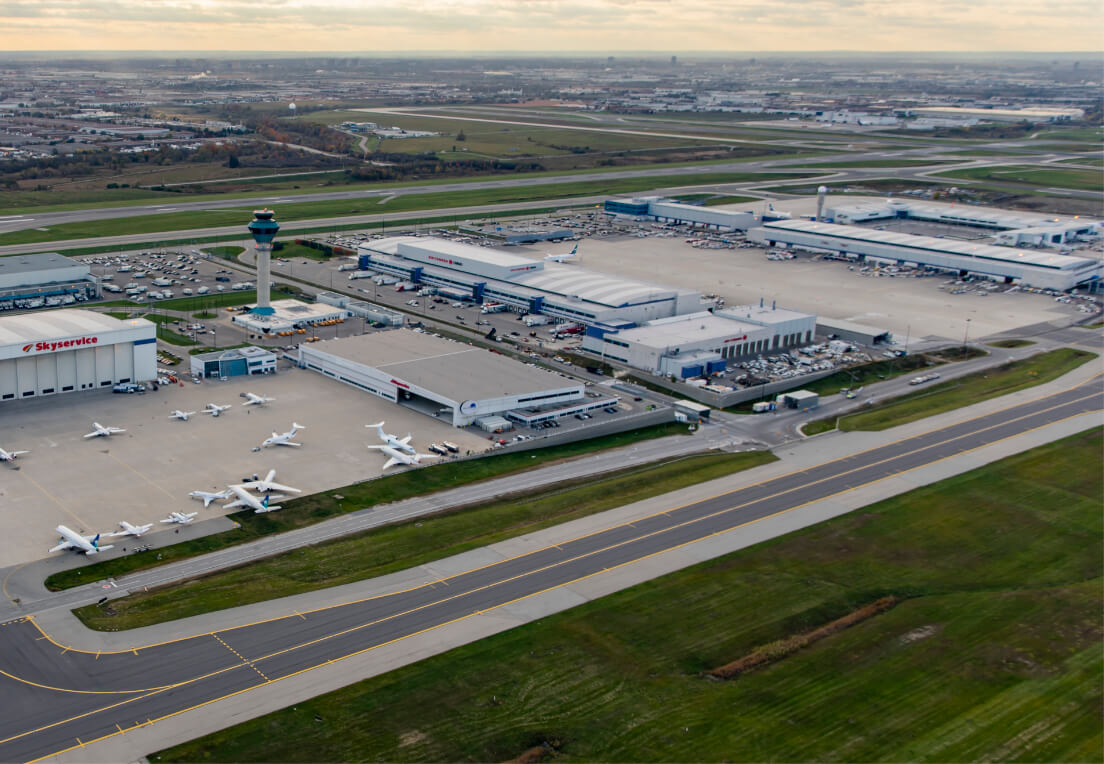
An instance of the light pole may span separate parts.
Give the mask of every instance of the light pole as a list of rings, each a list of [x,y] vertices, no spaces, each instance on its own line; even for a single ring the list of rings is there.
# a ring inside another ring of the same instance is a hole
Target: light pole
[[[969,327],[971,319],[967,317],[966,321],[964,334],[963,347],[963,359],[967,358],[966,357],[967,351],[967,346]]]

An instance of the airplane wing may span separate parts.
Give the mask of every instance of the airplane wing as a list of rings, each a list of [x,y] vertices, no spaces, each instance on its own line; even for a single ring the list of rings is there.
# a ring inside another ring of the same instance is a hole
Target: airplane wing
[[[407,436],[401,439],[399,439],[399,442],[405,445],[409,443],[412,439],[412,435],[408,434]]]
[[[83,436],[86,439],[99,436],[101,434],[99,431],[95,431],[90,433]]]
[[[95,547],[91,550],[86,550],[85,555],[94,554],[112,549],[115,545],[107,545],[105,546],[101,546]]]
[[[385,470],[395,465],[404,463],[399,460],[392,457],[388,459],[388,461],[384,464],[383,469]]]
[[[49,552],[53,552],[71,549],[73,548],[73,544],[67,540],[63,540],[55,546],[50,549]]]
[[[285,491],[293,493],[302,493],[301,489],[299,489],[284,485],[272,482],[267,482],[268,490],[274,490]]]

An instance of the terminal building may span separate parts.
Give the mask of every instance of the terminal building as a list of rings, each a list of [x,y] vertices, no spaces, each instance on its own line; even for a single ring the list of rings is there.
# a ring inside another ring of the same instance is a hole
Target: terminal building
[[[326,304],[309,304],[293,299],[273,300],[268,307],[270,312],[259,314],[251,311],[232,316],[231,322],[259,335],[287,332],[309,327],[322,322],[343,320],[349,316],[348,310],[335,306]]]
[[[497,302],[516,312],[546,315],[558,320],[584,323],[641,322],[704,310],[701,292],[658,285],[632,279],[595,272],[581,267],[531,259],[497,250],[440,239],[408,236],[390,238],[362,243],[358,249],[359,268],[396,276],[415,284],[435,286],[444,294],[477,302]]]
[[[812,342],[816,327],[816,317],[812,314],[761,306],[742,306],[711,312],[703,312],[651,321],[639,326],[588,332],[582,343],[583,349],[609,360],[663,376],[685,379],[709,375],[725,371],[729,362],[780,352]]]
[[[88,266],[56,253],[45,253],[0,258],[0,310],[7,310],[59,305],[98,298],[101,294],[99,284],[91,274]]]
[[[662,197],[643,197],[628,199],[607,199],[604,204],[604,211],[609,215],[639,219],[650,219],[660,222],[676,224],[686,224],[721,231],[744,231],[756,224],[759,218],[753,213],[718,209],[664,200]]]
[[[190,368],[192,375],[201,378],[225,378],[236,376],[271,374],[276,373],[277,355],[269,350],[253,346],[214,351],[190,356]]]
[[[491,416],[585,400],[583,383],[537,367],[524,364],[485,349],[415,331],[401,329],[299,345],[298,365],[396,403],[447,421],[456,426],[465,426]]]
[[[999,232],[994,237],[996,244],[1008,246],[1059,247],[1072,242],[1092,239],[1099,235],[1100,222],[1084,218],[990,208],[968,205],[941,204],[897,199],[888,199],[883,201],[850,203],[826,210],[825,222],[851,224],[889,219],[909,219],[986,229]]]
[[[0,401],[5,401],[110,387],[116,384],[156,380],[156,325],[144,319],[119,320],[103,314],[80,309],[64,309],[41,313],[16,315],[0,318]]]
[[[834,253],[846,258],[878,263],[924,267],[953,274],[959,278],[973,276],[1014,284],[1064,291],[1081,286],[1095,287],[1102,274],[1102,262],[1098,259],[1049,253],[1034,249],[1025,250],[956,240],[805,220],[789,220],[768,223],[748,231],[748,239],[766,246]]]

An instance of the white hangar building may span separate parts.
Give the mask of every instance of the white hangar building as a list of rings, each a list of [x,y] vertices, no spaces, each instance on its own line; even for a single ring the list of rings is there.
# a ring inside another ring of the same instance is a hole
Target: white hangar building
[[[499,302],[518,312],[547,315],[555,319],[589,324],[619,321],[639,322],[704,310],[701,293],[697,291],[660,285],[597,272],[580,267],[536,260],[497,250],[440,239],[420,237],[393,237],[360,244],[358,249],[360,269],[395,275],[415,283],[438,287],[442,292],[478,302]]]
[[[432,416],[446,419],[455,426],[465,426],[484,416],[584,399],[584,384],[543,369],[527,365],[482,348],[405,329],[400,329],[299,345],[299,365],[365,391]]]
[[[65,309],[47,312],[0,317],[0,401],[4,401],[107,387],[120,383],[146,381],[156,378],[156,325],[144,319],[121,320],[88,310]]]

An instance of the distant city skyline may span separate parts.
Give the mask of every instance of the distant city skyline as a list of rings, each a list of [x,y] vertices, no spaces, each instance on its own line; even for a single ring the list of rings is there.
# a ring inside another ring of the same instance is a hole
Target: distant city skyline
[[[220,53],[341,51],[346,54],[411,53],[473,54],[509,51],[528,54],[575,53],[615,55],[619,53],[705,51],[738,55],[746,51],[769,52],[1060,52],[1099,51],[1104,13],[1096,0],[1009,1],[985,0],[966,4],[944,0],[809,0],[762,2],[731,0],[423,0],[416,6],[376,0],[290,0],[270,4],[221,0],[0,0],[0,51],[186,51]]]

